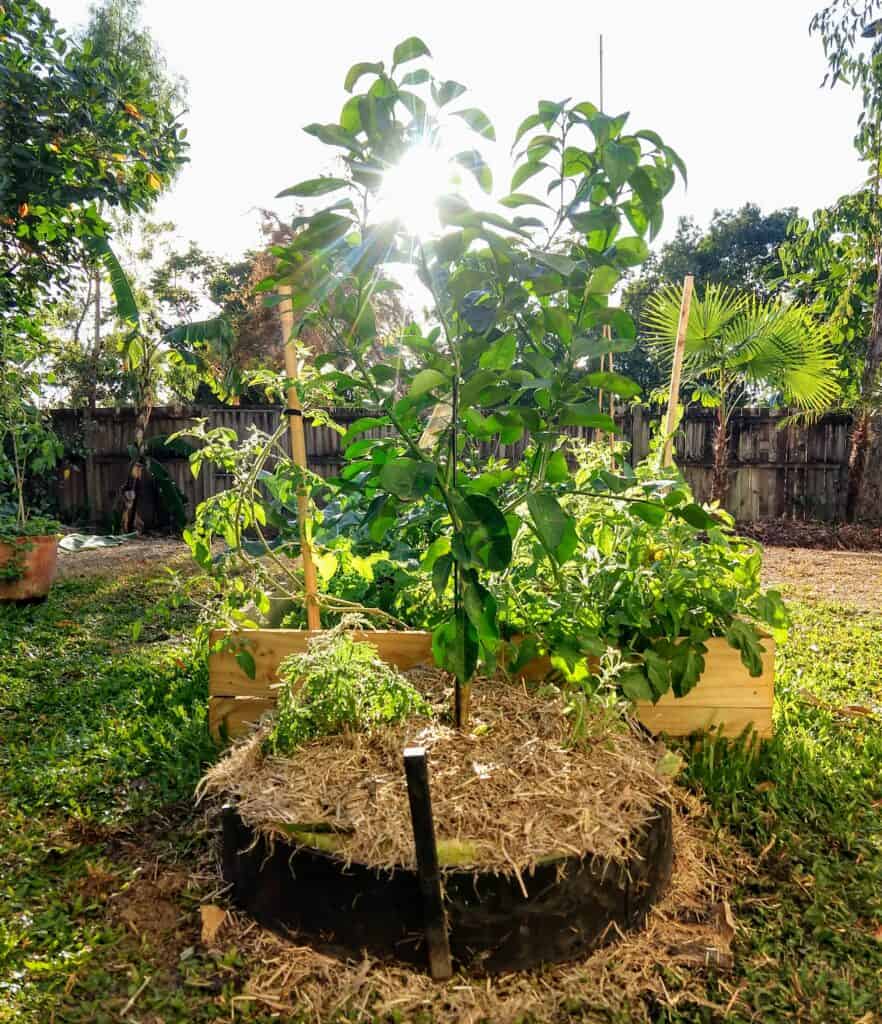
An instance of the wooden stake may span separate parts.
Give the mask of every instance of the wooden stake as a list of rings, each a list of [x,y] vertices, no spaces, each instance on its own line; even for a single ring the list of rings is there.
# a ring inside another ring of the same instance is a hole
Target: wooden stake
[[[426,753],[423,747],[411,747],[404,750],[404,761],[414,838],[419,882],[424,914],[424,927],[428,950],[430,972],[433,980],[447,980],[453,975],[446,916],[444,909],[436,841],[433,822]]]
[[[304,575],[307,624],[309,630],[319,630],[321,626],[316,572],[306,526],[309,513],[309,503],[305,489],[301,488],[297,493],[298,526]],[[287,392],[290,440],[293,460],[299,467],[307,468],[307,460],[302,412],[296,388],[292,386]],[[292,335],[294,325],[292,304],[290,298],[291,288],[283,285],[279,292],[288,297],[279,304],[283,336],[286,376],[295,381],[299,376],[299,368]]]
[[[664,448],[662,464],[666,468],[673,463],[673,434],[675,427],[683,359],[694,280],[693,275],[685,275],[684,280],[679,319],[673,359],[669,400],[665,424],[665,435],[667,439]]]

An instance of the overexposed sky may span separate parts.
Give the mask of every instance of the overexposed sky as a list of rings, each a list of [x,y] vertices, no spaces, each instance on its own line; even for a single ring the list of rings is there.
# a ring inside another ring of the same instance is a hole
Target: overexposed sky
[[[562,0],[544,5],[517,0],[447,0],[443,3],[345,0],[323,3],[271,0],[144,0],[143,19],[164,51],[171,69],[188,78],[190,163],[156,213],[177,223],[181,236],[220,254],[235,256],[258,242],[256,206],[269,206],[290,217],[293,200],[273,200],[279,190],[330,168],[329,149],[300,130],[312,121],[336,121],[346,95],[341,84],[349,66],[359,60],[390,60],[394,45],[409,35],[420,35],[432,51],[434,73],[470,86],[463,100],[484,110],[494,123],[499,141],[495,147],[473,136],[496,172],[495,196],[508,193],[508,152],[515,128],[540,99],[598,100],[598,34],[604,34],[606,111],[613,114],[631,110],[629,128],[653,128],[684,157],[689,173],[688,191],[678,185],[666,203],[666,226],[660,240],[670,235],[679,215],[692,214],[704,225],[715,208],[734,208],[753,200],[765,211],[795,204],[804,214],[860,184],[862,173],[851,146],[858,100],[843,86],[832,92],[818,88],[826,67],[819,39],[808,36],[808,22],[822,0],[743,0],[736,4],[712,0]],[[85,23],[90,0],[47,0],[56,19],[71,30]]]

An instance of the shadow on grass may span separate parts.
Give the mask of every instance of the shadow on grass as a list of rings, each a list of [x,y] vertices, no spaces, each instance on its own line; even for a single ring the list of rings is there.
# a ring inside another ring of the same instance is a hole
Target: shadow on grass
[[[0,795],[13,806],[63,809],[74,815],[112,821],[190,795],[203,766],[214,750],[206,726],[207,678],[205,660],[192,641],[192,624],[186,611],[177,610],[159,625],[145,625],[136,643],[133,639],[134,624],[160,599],[165,583],[128,577],[61,581],[42,605],[0,607],[0,645],[5,652],[0,672]]]

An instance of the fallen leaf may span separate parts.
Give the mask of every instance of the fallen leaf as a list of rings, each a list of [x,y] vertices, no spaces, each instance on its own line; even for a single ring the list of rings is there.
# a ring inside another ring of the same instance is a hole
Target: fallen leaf
[[[22,202],[19,206],[18,211],[21,218],[27,217],[29,212],[29,207],[26,202]]]
[[[142,117],[140,112],[135,105],[129,102],[125,102],[124,107],[125,111],[131,116],[141,121]]]
[[[768,780],[756,784],[755,789],[756,792],[761,793],[769,792],[774,790],[778,787],[775,782]]]
[[[213,943],[220,929],[226,921],[227,913],[223,908],[211,904],[200,907],[201,921],[201,940],[204,945],[209,946]]]

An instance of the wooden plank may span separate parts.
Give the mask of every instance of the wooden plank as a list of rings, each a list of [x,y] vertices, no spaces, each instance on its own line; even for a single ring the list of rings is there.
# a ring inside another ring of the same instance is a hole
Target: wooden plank
[[[209,699],[208,716],[209,731],[216,740],[221,739],[224,731],[231,739],[247,734],[259,720],[262,714],[274,707],[276,703],[274,698],[214,697]]]
[[[434,980],[448,980],[452,975],[452,966],[432,810],[426,753],[423,747],[411,747],[404,750],[404,761],[420,891],[423,907],[424,927],[431,975]]]
[[[719,727],[723,736],[732,737],[738,736],[749,727],[761,738],[768,738],[773,735],[772,722],[772,708],[725,708],[694,705],[688,707],[660,706],[649,706],[639,708],[638,720],[653,733],[665,733],[671,736],[685,736]]]
[[[698,685],[682,699],[667,693],[657,704],[638,702],[637,716],[651,731],[683,736],[722,723],[725,735],[738,735],[750,721],[760,736],[771,735],[775,644],[771,638],[764,639],[763,672],[760,677],[752,678],[742,663],[738,652],[722,638],[711,638],[707,643],[706,669]],[[216,736],[223,721],[231,737],[242,735],[261,714],[275,703],[276,668],[284,656],[305,650],[309,632],[293,630],[245,630],[236,635],[247,637],[257,668],[256,678],[252,680],[240,669],[233,652],[220,652],[209,655],[210,694],[209,723],[212,734]],[[384,659],[404,670],[431,661],[431,634],[419,632],[374,631],[356,634],[357,639],[374,643]],[[541,679],[551,668],[547,659],[537,659],[525,667],[523,674],[528,679]],[[212,642],[222,639],[226,631],[213,631]]]
[[[276,672],[279,664],[287,655],[304,652],[310,635],[309,631],[281,629],[238,630],[234,635],[236,644],[242,644],[253,656],[256,668],[254,680],[249,678],[235,659],[235,649],[209,653],[209,690],[212,695],[272,697],[279,681]],[[431,661],[431,633],[418,631],[377,631],[353,634],[357,640],[374,643],[383,659],[403,670]],[[211,633],[212,647],[227,635],[227,631],[216,630]]]

